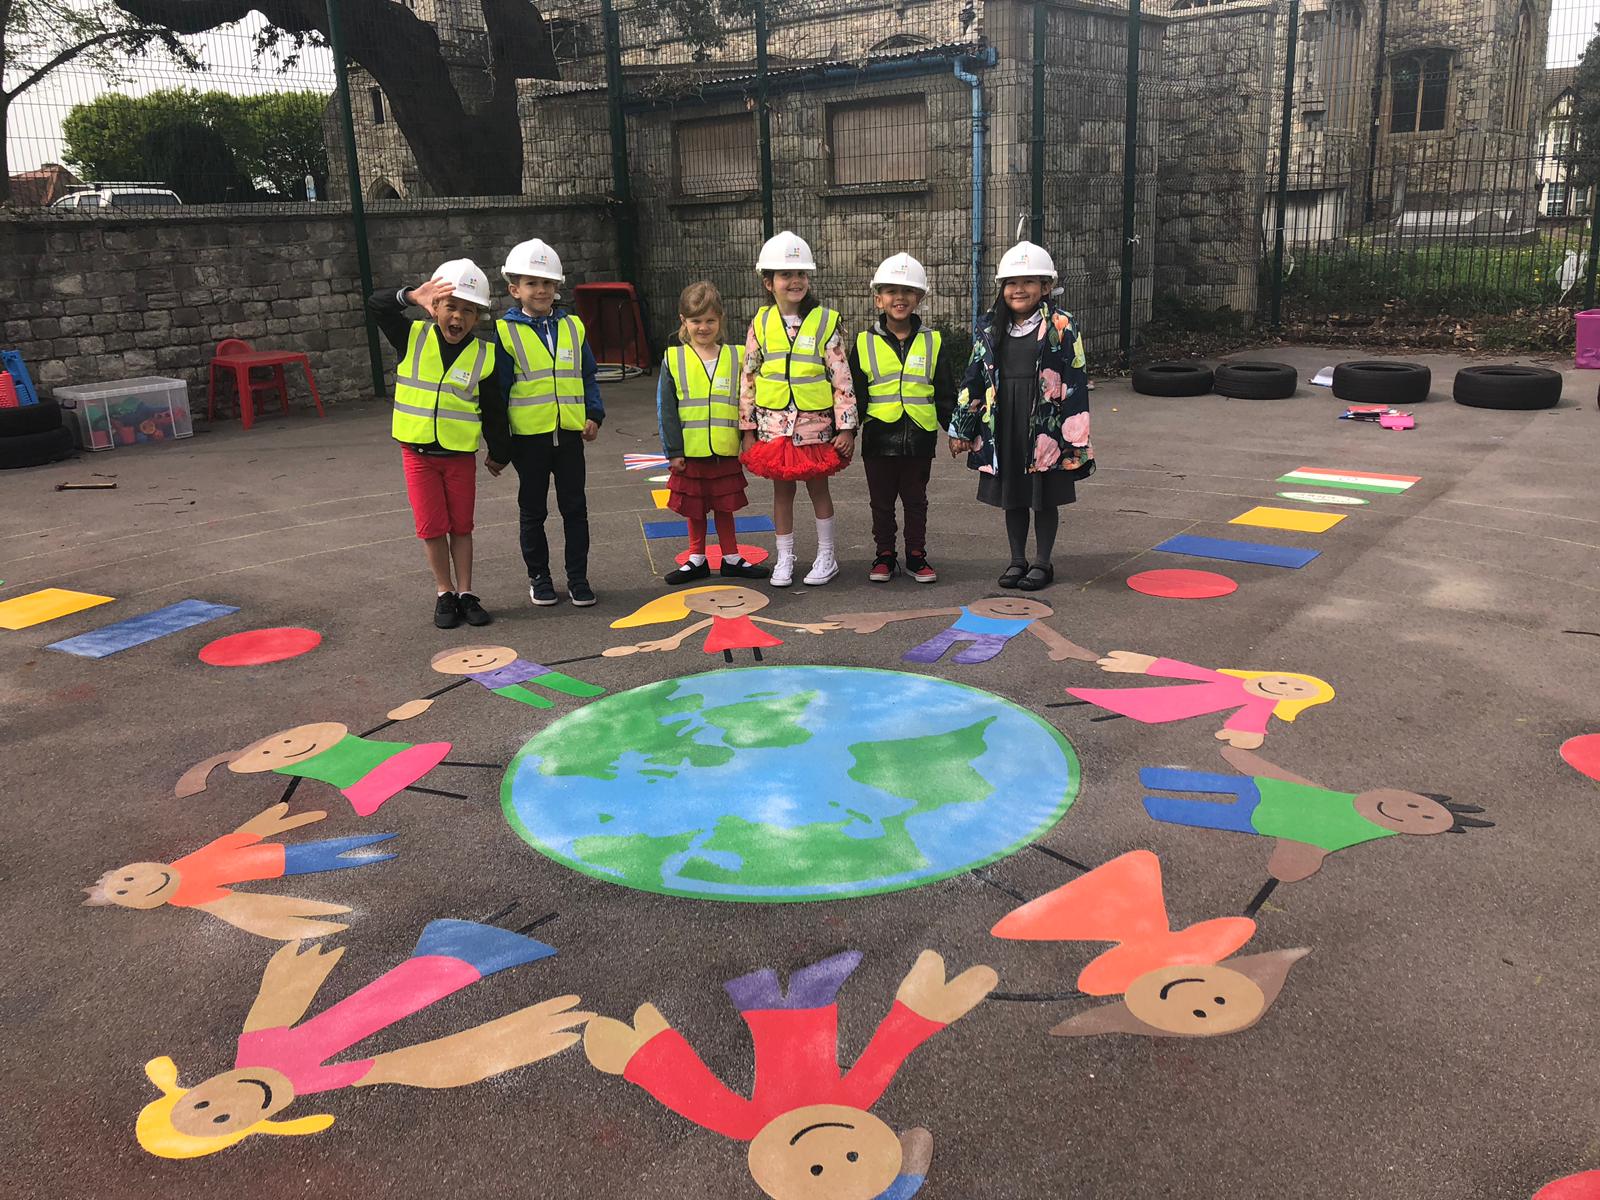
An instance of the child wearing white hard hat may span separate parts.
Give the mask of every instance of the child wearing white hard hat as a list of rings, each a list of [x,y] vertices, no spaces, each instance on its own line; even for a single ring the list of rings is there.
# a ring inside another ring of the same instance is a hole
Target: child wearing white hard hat
[[[500,349],[499,381],[508,401],[513,465],[519,477],[518,501],[521,550],[529,578],[529,594],[532,604],[543,607],[559,603],[551,574],[550,547],[545,531],[552,478],[563,526],[566,587],[571,604],[587,608],[597,601],[588,579],[590,536],[586,496],[585,443],[595,440],[605,415],[597,377],[598,367],[581,318],[556,307],[558,285],[564,281],[562,262],[555,249],[537,237],[513,246],[502,268],[512,303],[495,325]]]
[[[846,466],[853,454],[857,415],[856,397],[840,330],[840,313],[821,305],[810,292],[810,273],[817,268],[807,242],[785,230],[764,243],[756,266],[773,301],[758,310],[747,335],[740,402],[743,460],[751,471],[773,481],[777,554],[770,579],[773,586],[789,586],[794,574],[794,506],[798,482],[804,481],[816,515],[818,546],[815,562],[803,581],[812,586],[828,583],[839,571],[834,552],[833,506],[827,477]]]
[[[489,447],[485,467],[497,476],[511,455],[506,400],[496,380],[496,349],[492,342],[473,336],[491,301],[486,274],[468,258],[442,263],[428,283],[368,297],[367,307],[380,330],[401,356],[396,373],[391,432],[401,445],[404,471],[417,536],[422,539],[436,588],[434,623],[439,629],[488,624],[492,620],[472,588],[476,455],[481,439]],[[431,320],[408,319],[408,304],[427,310]]]
[[[1005,252],[996,275],[1000,288],[993,309],[974,331],[974,347],[950,426],[951,454],[967,453],[969,467],[979,471],[978,500],[1004,510],[1011,559],[998,580],[1000,587],[1036,592],[1054,582],[1053,553],[1061,506],[1076,501],[1075,483],[1094,471],[1083,337],[1071,314],[1048,299],[1057,274],[1049,253],[1031,242],[1022,242]],[[1030,515],[1035,539],[1035,553],[1030,561],[1027,550]]]
[[[943,334],[924,326],[916,310],[928,290],[928,277],[921,262],[904,252],[883,260],[871,282],[878,318],[856,336],[849,357],[857,397],[865,397],[866,409],[861,428],[861,456],[868,483],[876,556],[867,575],[871,582],[887,582],[898,572],[896,504],[903,506],[907,574],[918,583],[934,583],[938,577],[927,556],[927,488],[940,430],[948,426],[955,402],[955,369],[943,349]]]

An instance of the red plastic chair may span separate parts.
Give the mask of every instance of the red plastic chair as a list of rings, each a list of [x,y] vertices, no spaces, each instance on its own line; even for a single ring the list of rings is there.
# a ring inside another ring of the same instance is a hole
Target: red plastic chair
[[[283,351],[255,351],[244,339],[230,338],[219,343],[210,367],[208,390],[208,420],[215,420],[218,379],[232,373],[243,429],[252,429],[257,401],[279,400],[286,415],[290,410],[284,366],[297,365],[301,367],[319,417],[326,416],[307,356],[302,353]],[[252,372],[269,371],[267,378],[254,378]]]

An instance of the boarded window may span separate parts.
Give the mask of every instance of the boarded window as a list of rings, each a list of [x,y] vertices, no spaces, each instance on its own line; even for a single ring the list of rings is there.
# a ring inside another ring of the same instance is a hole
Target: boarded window
[[[868,102],[833,105],[828,109],[828,145],[832,184],[840,186],[921,181],[927,179],[927,107],[925,95],[890,96]]]
[[[683,121],[673,127],[677,195],[686,197],[750,191],[759,187],[755,123],[753,115],[740,115]]]

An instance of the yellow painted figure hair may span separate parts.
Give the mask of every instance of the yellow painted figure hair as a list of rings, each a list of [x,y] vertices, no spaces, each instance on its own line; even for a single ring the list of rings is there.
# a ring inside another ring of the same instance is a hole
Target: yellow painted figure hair
[[[1291,723],[1305,709],[1326,703],[1334,698],[1336,693],[1332,685],[1319,678],[1301,673],[1277,671],[1219,669],[1219,673],[1247,680],[1270,676],[1290,678],[1312,685],[1317,693],[1305,699],[1284,699],[1275,704],[1272,715],[1278,719]]]
[[[678,311],[681,318],[699,318],[714,313],[725,326],[725,313],[721,296],[716,286],[708,281],[698,281],[685,287],[680,296]],[[680,319],[679,340],[685,346],[690,344],[689,332],[685,323]],[[718,342],[724,341],[725,329],[719,329]]]
[[[630,615],[611,622],[610,628],[629,628],[646,625],[682,621],[690,618],[690,612],[684,604],[684,598],[694,595],[720,591],[735,590],[733,585],[712,585],[687,589],[661,596],[649,602]]]
[[[168,1159],[188,1159],[209,1155],[228,1148],[254,1134],[285,1136],[300,1136],[318,1133],[332,1125],[335,1118],[325,1114],[308,1116],[285,1121],[262,1120],[243,1130],[213,1138],[197,1137],[180,1132],[172,1125],[172,1111],[189,1090],[177,1086],[178,1068],[170,1057],[162,1056],[148,1061],[145,1068],[148,1079],[164,1094],[142,1108],[136,1122],[136,1134],[139,1144],[151,1154]]]

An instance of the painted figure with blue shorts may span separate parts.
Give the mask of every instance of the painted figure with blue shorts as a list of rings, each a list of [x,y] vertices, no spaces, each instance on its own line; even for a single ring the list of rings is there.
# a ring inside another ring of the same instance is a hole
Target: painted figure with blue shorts
[[[903,661],[924,664],[939,662],[956,644],[964,645],[951,659],[955,664],[970,665],[989,661],[997,656],[1013,638],[1026,631],[1045,645],[1050,661],[1074,660],[1096,662],[1100,656],[1074,643],[1043,623],[1054,611],[1044,601],[1017,596],[989,597],[957,608],[920,609],[895,612],[832,614],[824,619],[861,634],[875,633],[888,623],[939,616],[956,618],[946,629],[903,654]]]

